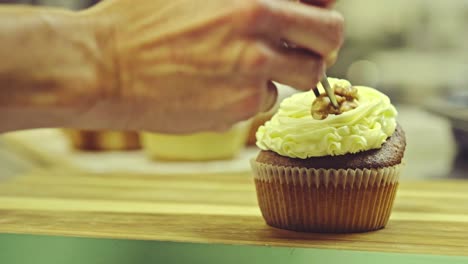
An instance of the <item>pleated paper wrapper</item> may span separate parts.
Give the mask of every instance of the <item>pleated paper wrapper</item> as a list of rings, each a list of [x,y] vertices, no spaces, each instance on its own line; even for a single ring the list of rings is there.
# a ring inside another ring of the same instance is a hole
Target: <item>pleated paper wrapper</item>
[[[319,169],[278,166],[262,163],[252,160],[250,165],[253,169],[258,201],[263,217],[268,225],[283,229],[306,232],[329,233],[346,233],[371,231],[383,228],[388,222],[396,193],[401,165],[375,169]]]

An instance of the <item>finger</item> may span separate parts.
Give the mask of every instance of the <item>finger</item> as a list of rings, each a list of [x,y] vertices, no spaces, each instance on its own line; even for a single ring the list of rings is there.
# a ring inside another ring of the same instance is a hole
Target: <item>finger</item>
[[[274,38],[279,36],[285,39],[289,42],[310,50],[325,57],[339,49],[343,41],[343,18],[338,12],[313,6],[308,6],[301,4],[285,1],[265,1],[265,12],[268,13],[268,23],[258,23],[258,28],[260,35],[266,35],[270,38]]]
[[[285,49],[277,48],[271,60],[270,71],[271,79],[284,84],[289,85],[297,89],[304,90],[308,90],[316,86],[324,71],[324,60],[319,56],[302,49]]]
[[[266,94],[263,100],[263,102],[260,109],[260,112],[267,112],[273,108],[273,107],[276,103],[278,96],[278,91],[276,86],[272,81],[268,81],[266,85]]]
[[[280,48],[285,48],[289,50],[294,50],[300,52],[310,53],[307,49],[300,47],[297,45],[293,43],[289,43],[285,40],[280,38],[279,42],[273,39],[268,42],[272,43],[276,43],[275,47],[276,46]],[[327,68],[328,68],[334,65],[337,59],[338,55],[338,51],[336,50],[328,55],[325,59],[325,64]]]
[[[335,0],[289,0],[292,1],[298,1],[306,4],[318,6],[328,8],[332,6],[335,2]]]
[[[334,51],[336,52],[333,52],[325,59],[325,63],[327,67],[330,67],[334,65],[337,59],[338,55],[338,51]]]

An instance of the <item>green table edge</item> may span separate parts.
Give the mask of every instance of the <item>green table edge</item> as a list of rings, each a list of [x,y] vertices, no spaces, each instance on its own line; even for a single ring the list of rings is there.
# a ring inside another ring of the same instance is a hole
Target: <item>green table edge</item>
[[[114,264],[127,263],[201,263],[205,264],[216,263],[228,264],[233,263],[266,263],[270,264],[281,263],[345,263],[349,264],[358,263],[422,263],[426,264],[435,263],[468,263],[468,257],[460,256],[448,256],[373,252],[323,249],[259,246],[185,243],[133,240],[85,238],[35,235],[0,234],[0,263],[11,264],[36,263],[34,264],[75,263],[110,263]]]

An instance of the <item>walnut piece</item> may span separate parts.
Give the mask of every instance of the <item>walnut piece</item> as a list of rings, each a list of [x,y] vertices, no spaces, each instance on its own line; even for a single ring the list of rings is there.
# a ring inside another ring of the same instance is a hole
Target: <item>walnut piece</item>
[[[334,85],[334,91],[339,107],[337,108],[333,107],[330,100],[326,94],[322,94],[314,100],[311,110],[311,114],[313,118],[318,120],[322,120],[328,117],[328,115],[333,114],[338,115],[356,108],[358,106],[357,97],[357,89],[352,86],[342,86]]]

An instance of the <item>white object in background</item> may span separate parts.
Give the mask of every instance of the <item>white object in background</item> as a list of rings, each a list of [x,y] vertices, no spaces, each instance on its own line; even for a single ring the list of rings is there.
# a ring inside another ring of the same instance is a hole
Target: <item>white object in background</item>
[[[380,72],[380,85],[391,88],[402,88],[404,93],[410,98],[417,100],[421,100],[426,95],[436,92],[439,88],[456,87],[465,87],[468,83],[468,77],[465,72],[468,72],[468,65],[466,62],[468,58],[468,53],[444,52],[433,53],[429,55],[425,52],[406,50],[408,51],[389,51],[376,53],[369,59],[376,64]]]

